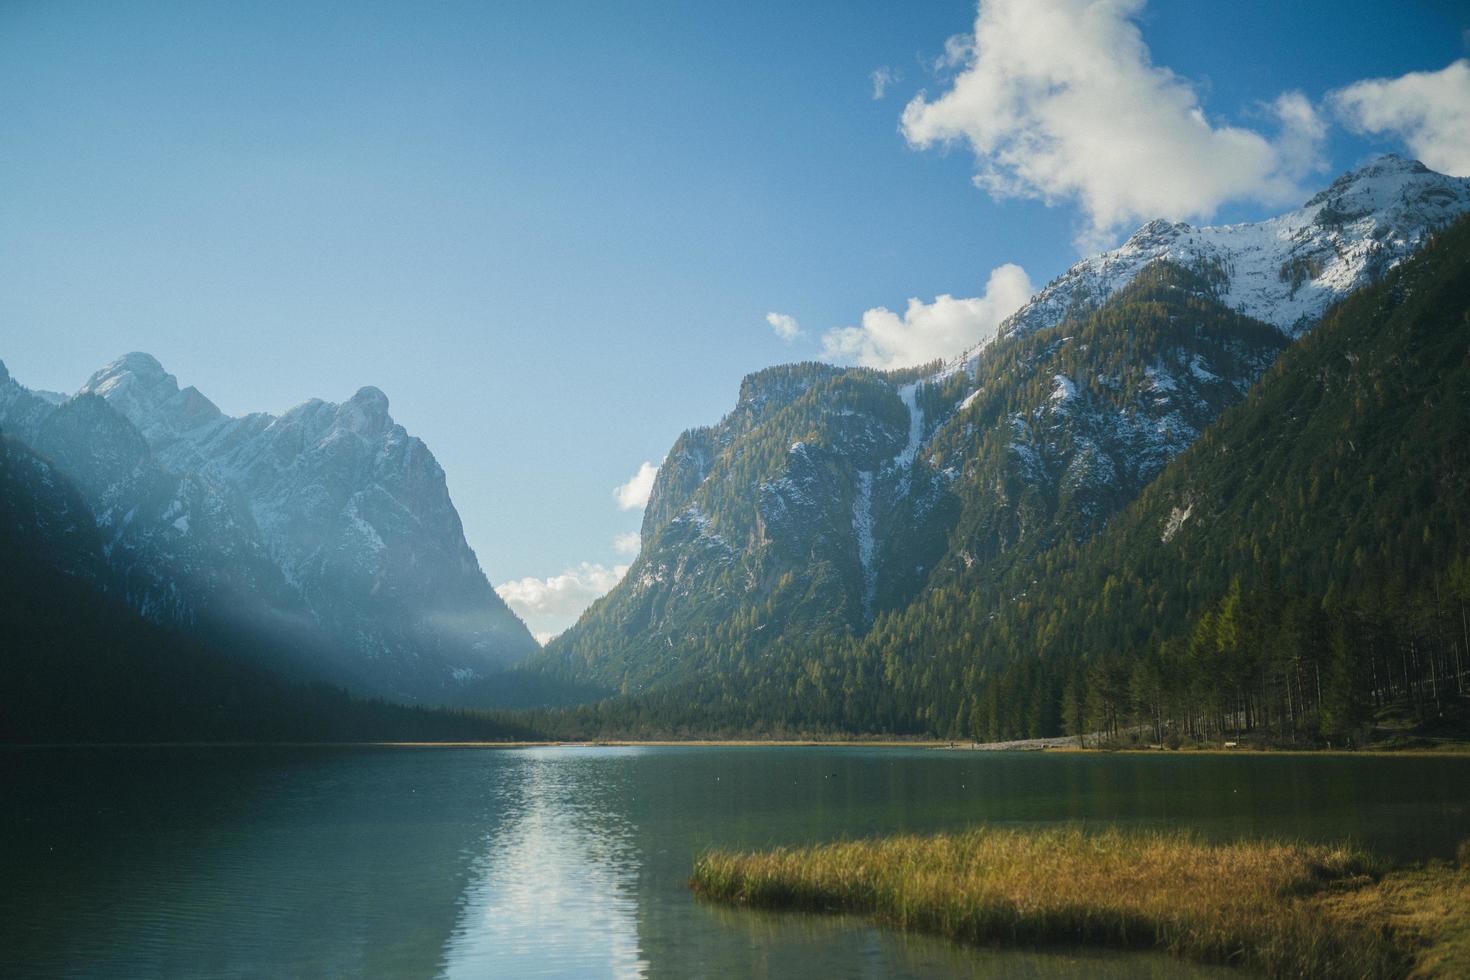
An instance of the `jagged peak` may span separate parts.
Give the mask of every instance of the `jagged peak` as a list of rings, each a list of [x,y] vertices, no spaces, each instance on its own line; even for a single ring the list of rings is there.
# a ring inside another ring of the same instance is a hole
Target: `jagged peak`
[[[154,356],[146,352],[134,351],[125,354],[116,360],[113,364],[123,366],[135,373],[147,375],[156,375],[161,376],[166,374],[162,365]]]
[[[1333,303],[1411,254],[1431,232],[1470,210],[1470,179],[1439,174],[1411,158],[1388,153],[1345,173],[1301,207],[1260,221],[1198,227],[1157,219],[1139,228],[1123,246],[1082,259],[1056,278],[1001,324],[998,337],[1035,330],[1095,309],[1152,261],[1165,257],[1207,277],[1218,300],[1245,314],[1272,324],[1290,336],[1300,335]],[[948,363],[941,373],[952,373],[971,363],[981,348],[975,348]]]
[[[1383,154],[1356,168],[1348,170],[1334,180],[1334,184],[1394,174],[1437,174],[1417,159],[1390,152]]]
[[[337,424],[358,433],[379,433],[393,425],[389,410],[389,399],[381,389],[370,385],[360,388],[350,399],[338,406],[335,418]]]
[[[1379,157],[1362,166],[1344,173],[1337,178],[1326,188],[1314,195],[1303,207],[1311,208],[1331,200],[1387,180],[1420,177],[1447,182],[1461,182],[1456,178],[1447,176],[1432,170],[1418,160],[1391,153]]]
[[[10,381],[11,377],[2,359],[0,362],[0,385]]]
[[[169,441],[185,431],[215,422],[224,416],[217,406],[193,386],[180,390],[175,377],[167,372],[156,358],[146,352],[131,352],[113,361],[94,374],[81,389],[79,394],[94,394],[102,397],[141,430],[152,444]]]
[[[360,388],[348,402],[377,413],[387,415],[389,407],[389,399],[382,390],[374,386],[368,385]]]
[[[126,372],[141,378],[152,380],[161,380],[172,377],[154,356],[145,352],[136,351],[127,353],[111,362],[97,373],[101,374],[114,375]]]
[[[177,380],[166,371],[158,360],[146,352],[130,352],[109,363],[92,375],[81,389],[81,393],[93,393],[109,398],[131,388],[138,388],[152,392],[161,391],[161,396],[170,395],[178,391]]]
[[[1186,222],[1174,222],[1167,219],[1158,218],[1150,221],[1138,229],[1128,240],[1129,245],[1137,241],[1162,239],[1175,237],[1190,232],[1193,228]]]

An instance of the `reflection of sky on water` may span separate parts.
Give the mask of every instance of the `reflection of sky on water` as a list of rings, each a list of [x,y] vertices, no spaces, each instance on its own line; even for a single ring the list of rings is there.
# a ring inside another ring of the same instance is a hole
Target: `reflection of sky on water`
[[[444,975],[448,977],[646,977],[648,964],[639,947],[637,924],[638,857],[629,825],[614,808],[601,805],[607,786],[589,785],[588,776],[607,775],[597,761],[566,750],[528,750],[516,762],[519,801],[502,815],[502,828],[487,837],[477,879],[467,890],[460,922],[448,942]]]
[[[836,917],[761,914],[694,901],[686,885],[694,857],[706,847],[763,848],[885,833],[1068,823],[1187,827],[1213,839],[1263,836],[1331,840],[1353,837],[1378,852],[1407,861],[1451,856],[1470,812],[1470,758],[1013,754],[848,748],[687,748],[452,749],[216,749],[0,750],[0,976],[413,976],[718,978],[1091,978],[1178,977],[1205,973],[1170,958],[976,950]]]

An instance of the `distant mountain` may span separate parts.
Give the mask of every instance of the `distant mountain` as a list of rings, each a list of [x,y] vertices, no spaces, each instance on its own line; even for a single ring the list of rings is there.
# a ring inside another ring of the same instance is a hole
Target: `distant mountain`
[[[956,610],[990,608],[1038,556],[1090,541],[1229,408],[1239,403],[1295,336],[1303,335],[1334,302],[1381,277],[1470,207],[1470,180],[1444,177],[1410,161],[1387,157],[1341,178],[1297,211],[1257,224],[1198,229],[1155,221],[1119,249],[1077,264],[1006,321],[996,341],[943,365],[891,373],[806,364],[769,369],[744,379],[735,409],[716,426],[686,431],[669,451],[644,515],[642,552],[622,582],[527,666],[533,670],[635,694],[695,686],[728,702],[732,690],[822,689],[835,661],[867,678],[898,676],[911,668],[902,643],[879,659],[862,659],[861,640],[902,620],[905,611],[945,601]],[[960,651],[975,646],[986,624],[955,612],[923,627]],[[828,713],[850,727],[882,726],[854,703]]]
[[[321,684],[293,684],[221,651],[194,632],[146,620],[118,598],[121,589],[85,495],[52,463],[10,436],[0,436],[0,742],[236,741],[530,738],[535,734],[484,716],[427,710],[352,699],[337,688]]]
[[[134,352],[102,368],[72,398],[59,401],[27,391],[0,368],[0,425],[50,460],[82,490],[95,517],[124,602],[158,622],[194,627],[252,649],[271,666],[348,684],[356,691],[409,700],[452,701],[537,648],[531,635],[493,591],[466,541],[441,469],[425,445],[392,421],[382,392],[366,387],[340,406],[313,399],[281,416],[227,417],[193,387],[183,388],[149,355]]]

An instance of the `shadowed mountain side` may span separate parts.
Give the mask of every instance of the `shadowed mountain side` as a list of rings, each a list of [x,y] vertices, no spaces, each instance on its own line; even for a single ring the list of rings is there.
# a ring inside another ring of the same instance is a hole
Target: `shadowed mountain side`
[[[81,492],[48,461],[11,438],[0,438],[0,661],[0,742],[229,740],[496,739],[530,734],[485,716],[437,712],[351,699],[338,687],[289,683],[246,659],[281,657],[282,652],[211,643],[209,631],[186,632],[146,620],[117,597],[123,588],[104,554],[102,536]],[[227,641],[244,644],[240,634],[227,634]]]
[[[106,559],[117,574],[118,597],[153,621],[199,632],[277,670],[348,686],[357,692],[423,703],[470,703],[465,692],[535,650],[535,640],[490,586],[467,543],[442,470],[425,445],[392,421],[383,392],[365,387],[340,406],[315,399],[280,416],[227,417],[194,388],[182,389],[152,356],[133,352],[95,373],[77,396],[57,403],[28,391],[4,373],[0,378],[0,421],[76,481],[95,513]]]

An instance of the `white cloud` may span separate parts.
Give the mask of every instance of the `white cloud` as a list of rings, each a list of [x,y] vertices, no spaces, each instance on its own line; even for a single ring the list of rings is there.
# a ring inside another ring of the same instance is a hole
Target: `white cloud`
[[[1324,171],[1329,164],[1322,151],[1328,128],[1327,122],[1318,112],[1316,106],[1300,91],[1282,93],[1268,109],[1281,125],[1276,146],[1284,168],[1287,172],[1302,174]]]
[[[775,312],[767,312],[765,319],[777,336],[787,343],[792,342],[801,332],[799,325],[795,318],[787,314]]]
[[[595,563],[583,562],[561,574],[547,578],[529,577],[500,584],[495,591],[523,619],[538,638],[553,635],[570,626],[589,605],[616,585],[630,567],[622,564],[609,567]]]
[[[658,466],[646,460],[628,481],[613,489],[620,510],[641,510],[646,506],[658,471]]]
[[[639,532],[634,531],[618,535],[614,540],[614,548],[621,554],[628,556],[636,556],[641,549],[641,536]]]
[[[1385,134],[1401,138],[1412,153],[1431,169],[1456,176],[1470,176],[1470,60],[1459,59],[1438,72],[1414,72],[1392,79],[1362,80],[1330,94],[1329,102],[1348,126],[1358,133]]]
[[[1316,164],[1322,124],[1305,98],[1293,93],[1273,106],[1280,133],[1274,139],[1245,128],[1214,125],[1205,115],[1192,84],[1169,69],[1155,64],[1135,22],[1145,0],[980,0],[973,36],[950,40],[937,68],[958,67],[948,90],[932,100],[922,92],[905,107],[900,127],[913,148],[967,144],[977,160],[976,185],[998,198],[1016,196],[1080,205],[1089,223],[1079,243],[1098,246],[1132,224],[1155,217],[1204,219],[1229,200],[1255,200],[1270,204],[1288,203],[1303,196],[1299,183]]]
[[[870,74],[871,96],[873,100],[880,100],[884,97],[889,86],[894,83],[902,80],[902,75],[889,66],[885,65],[875,70]]]
[[[975,36],[971,34],[955,34],[945,40],[944,52],[933,61],[932,70],[937,73],[958,67],[968,61],[973,53],[975,45]]]
[[[912,297],[902,317],[883,307],[867,310],[862,317],[861,326],[835,329],[823,335],[824,355],[831,360],[884,369],[904,367],[953,356],[993,336],[1002,320],[1021,306],[1034,292],[1026,272],[1016,264],[1005,264],[991,271],[983,296],[957,299],[949,295],[940,295],[931,304]]]

